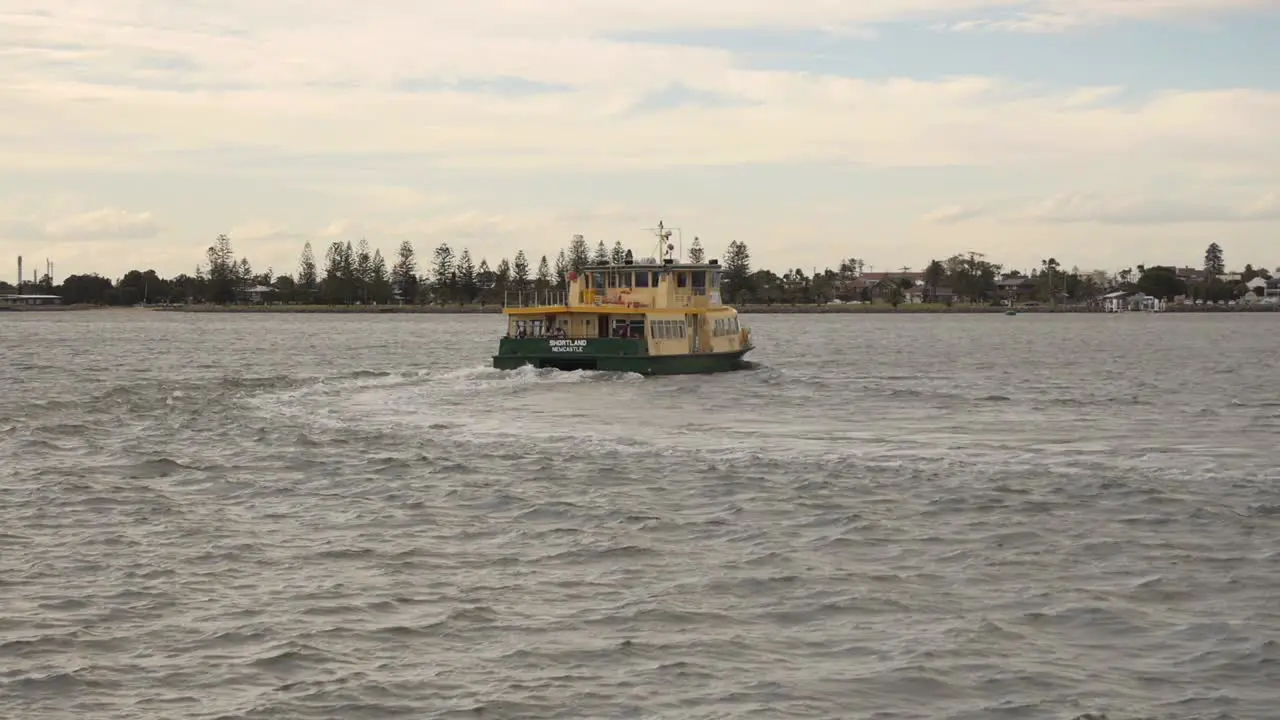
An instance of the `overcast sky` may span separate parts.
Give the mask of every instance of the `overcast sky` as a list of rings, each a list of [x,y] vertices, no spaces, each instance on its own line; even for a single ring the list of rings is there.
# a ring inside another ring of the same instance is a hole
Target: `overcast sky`
[[[756,267],[813,269],[858,256],[874,269],[921,268],[929,259],[972,250],[1022,270],[1051,255],[1068,267],[1117,269],[1139,263],[1201,264],[1206,244],[1220,242],[1229,266],[1280,264],[1280,0],[362,0],[5,0],[0,7],[0,244],[6,269],[22,254],[31,268],[53,259],[56,275],[152,268],[166,275],[192,271],[219,232],[260,271],[294,272],[302,245],[365,238],[388,255],[409,238],[425,260],[441,240],[495,262],[523,248],[532,258],[554,254],[575,233],[648,252],[659,219],[720,256],[733,238],[749,244]]]

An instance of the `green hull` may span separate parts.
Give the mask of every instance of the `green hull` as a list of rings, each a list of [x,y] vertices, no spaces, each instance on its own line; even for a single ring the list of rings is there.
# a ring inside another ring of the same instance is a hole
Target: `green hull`
[[[500,344],[499,354],[493,356],[493,368],[510,371],[526,365],[538,368],[554,368],[564,370],[590,370],[637,373],[644,375],[668,375],[713,373],[740,370],[747,367],[744,357],[753,347],[731,352],[651,356],[644,353],[645,343],[640,340],[605,338],[588,340],[581,346],[581,350],[554,352],[546,340],[529,338],[525,339],[504,338]]]

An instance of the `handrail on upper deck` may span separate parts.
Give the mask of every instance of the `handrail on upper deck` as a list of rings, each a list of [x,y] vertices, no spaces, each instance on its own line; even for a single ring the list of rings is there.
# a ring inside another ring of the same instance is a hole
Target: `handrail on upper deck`
[[[598,331],[594,329],[587,331],[568,331],[559,335],[550,333],[545,329],[540,333],[528,332],[523,336],[518,333],[507,330],[502,337],[510,339],[531,339],[546,340],[569,339],[580,340],[609,339],[611,338],[600,338]]]
[[[567,305],[568,293],[562,290],[535,290],[531,291],[508,291],[504,293],[504,308],[562,307]]]

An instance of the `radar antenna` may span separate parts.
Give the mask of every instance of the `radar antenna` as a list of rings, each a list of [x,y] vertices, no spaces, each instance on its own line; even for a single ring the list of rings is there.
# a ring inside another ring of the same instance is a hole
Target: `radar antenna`
[[[669,259],[674,261],[676,256],[677,246],[669,241],[674,231],[678,238],[680,254],[682,256],[683,252],[682,229],[677,227],[673,229],[665,227],[664,222],[660,221],[657,228],[650,228],[650,231],[656,234],[658,241],[656,247],[656,257]]]

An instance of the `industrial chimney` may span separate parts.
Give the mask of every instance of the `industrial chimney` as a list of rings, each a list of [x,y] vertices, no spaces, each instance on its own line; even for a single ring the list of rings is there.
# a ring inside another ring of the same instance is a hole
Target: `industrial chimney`
[[[22,271],[23,269],[22,260],[22,256],[18,255],[18,273],[17,290],[17,294],[22,295],[23,275]]]

